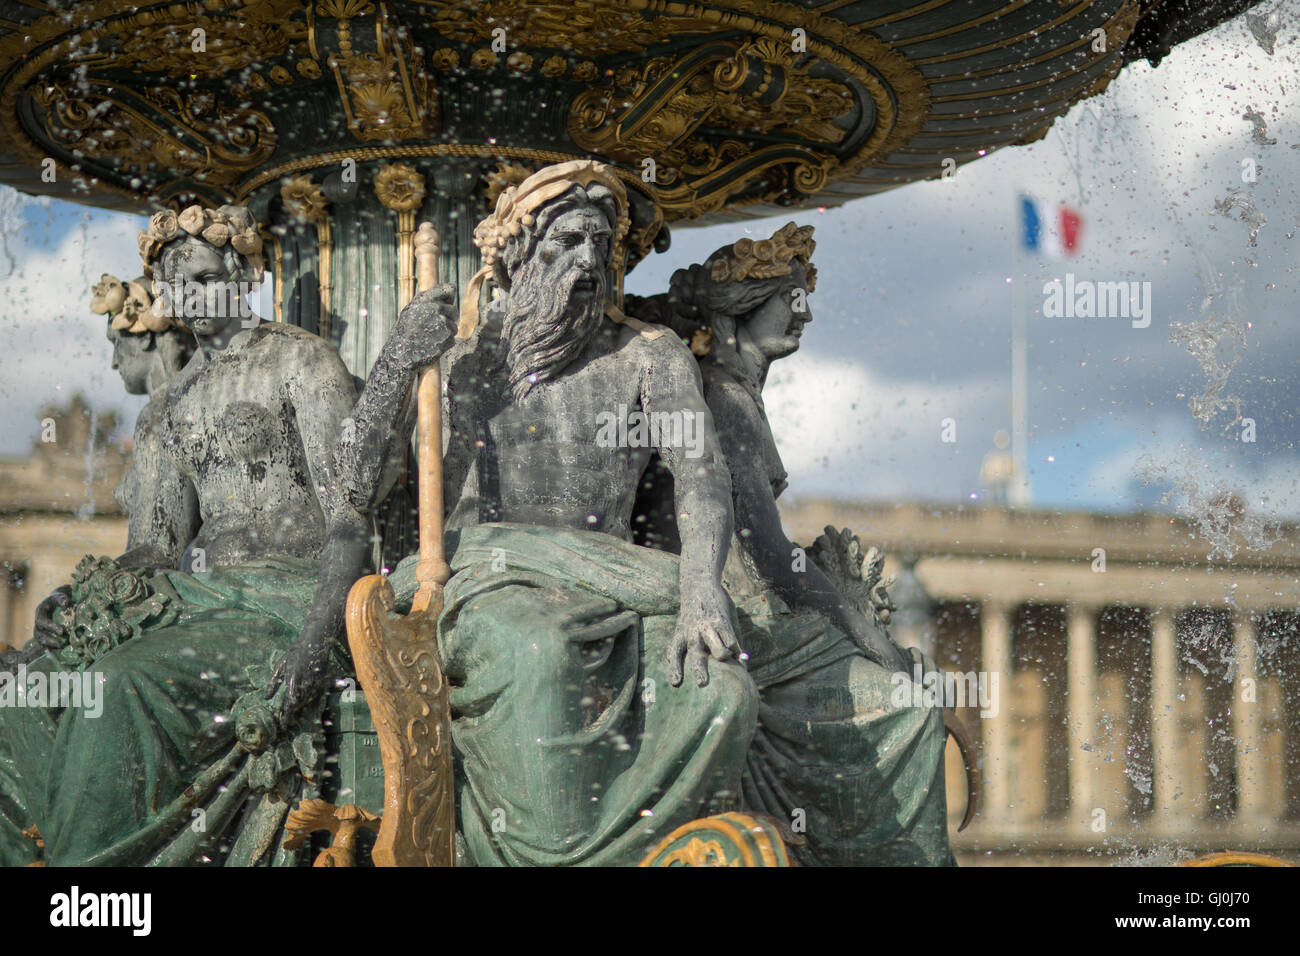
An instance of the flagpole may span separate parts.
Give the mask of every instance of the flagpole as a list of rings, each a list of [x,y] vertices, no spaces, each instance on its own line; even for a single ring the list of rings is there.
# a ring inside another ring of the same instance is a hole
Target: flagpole
[[[1028,507],[1030,500],[1027,463],[1027,352],[1026,305],[1023,246],[1025,226],[1018,193],[1015,206],[1018,219],[1013,253],[1012,300],[1012,451],[1013,475],[1008,500],[1011,507]]]

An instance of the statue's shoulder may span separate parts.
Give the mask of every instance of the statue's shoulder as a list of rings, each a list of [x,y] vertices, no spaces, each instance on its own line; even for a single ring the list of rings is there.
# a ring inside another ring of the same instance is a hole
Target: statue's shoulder
[[[671,357],[674,361],[692,358],[689,350],[675,332],[666,326],[644,322],[633,319],[627,324],[619,324],[618,343],[620,349],[630,349],[655,358]]]
[[[262,321],[251,332],[246,348],[285,352],[297,357],[299,361],[336,363],[341,362],[336,349],[331,343],[318,335],[300,327],[285,323]]]
[[[310,347],[317,345],[328,348],[333,348],[326,340],[307,330],[292,324],[262,320],[250,332],[249,344],[278,343],[288,343]]]

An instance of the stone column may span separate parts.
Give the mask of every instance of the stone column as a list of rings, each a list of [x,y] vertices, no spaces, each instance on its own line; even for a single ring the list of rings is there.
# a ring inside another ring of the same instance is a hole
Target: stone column
[[[1070,604],[1067,611],[1067,706],[1069,793],[1069,820],[1072,827],[1086,827],[1092,820],[1092,813],[1096,805],[1095,784],[1097,704],[1096,653],[1096,625],[1097,609],[1090,605]]]
[[[1013,822],[1015,816],[1011,807],[1011,735],[1010,708],[1004,695],[995,715],[982,719],[984,808],[980,813],[991,827],[1001,827]],[[1000,688],[1009,690],[1012,668],[1012,607],[1002,602],[988,600],[981,606],[981,669],[988,674],[997,674]]]
[[[1172,828],[1179,819],[1174,796],[1178,789],[1178,755],[1179,741],[1177,696],[1178,688],[1178,669],[1175,612],[1161,606],[1151,612],[1151,690],[1152,746],[1153,826],[1162,829]],[[1184,799],[1182,807],[1188,809],[1191,803]]]
[[[1257,698],[1260,690],[1257,669],[1257,651],[1254,622],[1248,612],[1234,610],[1232,617],[1235,667],[1231,716],[1231,727],[1236,749],[1237,820],[1245,822],[1262,822],[1267,818],[1269,805],[1266,782],[1265,753],[1262,746],[1262,711]]]

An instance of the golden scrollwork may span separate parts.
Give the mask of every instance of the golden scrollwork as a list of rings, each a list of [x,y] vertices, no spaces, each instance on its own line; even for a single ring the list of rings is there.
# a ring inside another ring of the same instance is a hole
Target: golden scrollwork
[[[454,795],[448,688],[437,651],[435,615],[394,613],[394,591],[385,576],[371,575],[360,579],[350,591],[347,606],[347,634],[357,671],[377,731],[385,778],[385,809],[372,857],[377,866],[451,866],[454,858]]]
[[[185,95],[170,87],[148,87],[136,95],[124,90],[115,92],[107,81],[89,79],[80,84],[51,83],[33,90],[32,96],[46,112],[48,132],[55,141],[93,160],[115,162],[124,172],[137,173],[152,161],[182,176],[190,176],[218,185],[228,185],[269,158],[276,145],[275,131],[268,117],[256,110],[226,106],[207,90]]]
[[[677,866],[700,867],[740,867],[742,862],[738,857],[729,859],[720,843],[715,840],[705,841],[693,837],[685,846],[669,853],[658,865],[664,867]]]
[[[317,334],[328,340],[331,336],[332,314],[332,231],[329,210],[329,202],[320,186],[315,183],[309,175],[298,175],[287,178],[281,185],[280,195],[286,211],[292,217],[315,226],[317,237],[319,308]]]
[[[579,147],[635,165],[654,159],[659,201],[676,213],[716,208],[737,191],[751,186],[756,173],[787,165],[794,170],[788,186],[807,195],[822,187],[837,157],[823,148],[842,141],[848,132],[834,123],[857,106],[854,91],[840,81],[812,77],[789,49],[764,37],[753,41],[709,43],[680,56],[663,56],[618,70],[608,82],[577,95],[570,109],[568,131]],[[699,136],[701,129],[715,127],[749,135],[784,134],[785,144],[755,145],[741,138]],[[779,194],[786,185],[777,181],[772,191]]]
[[[760,814],[730,812],[691,821],[677,828],[660,841],[640,863],[639,867],[704,866],[753,867],[787,867],[791,865],[779,821]]]
[[[436,92],[431,87],[423,67],[423,55],[407,32],[402,30],[385,3],[376,5],[366,0],[317,0],[315,7],[308,7],[308,30],[311,53],[318,55],[322,43],[319,31],[321,19],[333,19],[338,52],[329,54],[326,61],[334,76],[349,129],[360,140],[408,139],[425,136],[436,112]],[[364,46],[353,40],[352,17],[377,15],[377,23],[363,25]]]
[[[67,11],[40,16],[0,42],[0,136],[23,163],[37,164],[53,152],[63,177],[73,159],[52,147],[71,143],[31,124],[30,104],[40,90],[63,85],[65,98],[86,95],[80,79],[113,67],[113,98],[144,115],[143,121],[114,108],[104,130],[76,145],[89,168],[69,171],[96,180],[95,190],[133,197],[204,186],[210,200],[233,183],[230,199],[264,179],[270,163],[240,167],[242,148],[227,156],[149,112],[142,90],[182,76],[207,84],[217,95],[249,100],[330,72],[349,131],[400,156],[481,156],[489,160],[551,154],[556,162],[595,153],[637,176],[647,156],[659,164],[652,191],[669,221],[762,204],[799,204],[839,180],[853,183],[829,201],[922,176],[947,154],[974,159],[979,151],[942,146],[949,139],[971,145],[961,120],[1005,113],[1010,118],[981,149],[1039,138],[1070,104],[1102,91],[1121,67],[1124,45],[1152,3],[1130,0],[1102,6],[1070,2],[979,49],[1023,48],[1034,64],[1082,48],[1097,25],[1104,30],[1107,49],[1071,58],[1078,68],[1009,86],[998,80],[974,92],[951,83],[962,78],[1010,77],[1016,58],[971,71],[958,65],[976,38],[964,18],[935,16],[947,48],[918,53],[903,34],[891,44],[867,24],[846,22],[842,5],[749,0],[258,0],[235,6],[202,1],[138,7],[119,0],[83,0]],[[584,97],[567,115],[573,142],[444,141],[436,124],[436,95],[420,68],[423,63],[449,73],[466,67],[527,73],[537,83],[555,83],[555,104],[576,93]],[[1038,44],[1034,38],[1068,21],[1080,27],[1064,45]],[[646,68],[660,60],[686,69],[679,84]],[[721,46],[716,60],[687,62],[691,53]],[[278,162],[272,182],[287,164],[312,160],[295,151]],[[193,51],[191,32],[205,30],[205,52]],[[943,106],[943,128],[930,129],[939,103]],[[505,28],[505,50],[488,48]],[[435,48],[432,59],[420,54],[416,42]],[[803,30],[797,51],[790,41],[794,27]],[[1088,82],[1064,84],[1084,70]],[[137,177],[149,185],[126,188]]]
[[[298,7],[298,2],[277,2],[255,3],[233,13],[198,16],[183,8],[177,13],[172,7],[150,12],[152,22],[131,22],[132,18],[109,22],[105,32],[120,45],[120,50],[110,55],[114,68],[135,66],[177,77],[214,78],[284,55],[293,41],[303,36],[303,24],[288,19],[288,14]]]
[[[399,302],[404,303],[410,300],[414,292],[414,249],[415,215],[426,195],[425,177],[414,167],[405,163],[381,164],[375,179],[374,190],[381,204],[397,214],[397,253]]]
[[[589,0],[566,2],[551,0],[441,0],[425,3],[427,22],[446,38],[469,44],[492,39],[494,30],[504,28],[511,47],[563,48],[579,56],[590,56],[637,51],[685,33],[709,33],[721,28],[693,17],[665,16],[647,18],[640,12]]]

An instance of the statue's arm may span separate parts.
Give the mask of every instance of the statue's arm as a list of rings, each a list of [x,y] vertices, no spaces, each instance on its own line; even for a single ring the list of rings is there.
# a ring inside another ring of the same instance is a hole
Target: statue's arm
[[[732,624],[729,599],[722,585],[722,571],[730,544],[733,522],[729,475],[709,410],[704,400],[698,364],[681,342],[666,336],[646,343],[653,355],[642,376],[642,407],[648,415],[682,414],[682,441],[664,441],[658,448],[661,459],[673,475],[681,546],[680,573],[681,615],[669,653],[670,671],[674,686],[682,680],[682,657],[690,655],[697,683],[707,684],[707,659],[725,660],[740,652]]]
[[[710,389],[708,400],[717,420],[725,423],[719,437],[726,460],[734,464],[731,469],[735,521],[740,545],[762,578],[790,605],[820,612],[858,643],[866,654],[884,666],[911,669],[911,659],[878,628],[846,600],[817,566],[809,562],[803,570],[796,570],[794,546],[785,533],[767,471],[760,467],[743,467],[746,462],[762,461],[766,425],[753,401],[739,385],[723,383]]]
[[[372,369],[360,399],[356,400],[351,377],[336,355],[295,375],[291,394],[314,488],[318,489],[326,522],[326,537],[316,595],[299,640],[281,660],[266,691],[269,698],[283,681],[286,690],[281,708],[282,721],[287,724],[302,706],[323,692],[330,643],[342,636],[348,591],[364,570],[370,531],[370,516],[386,492],[393,473],[387,464],[410,434],[412,385],[419,370],[437,359],[451,342],[455,327],[451,304],[455,294],[449,285],[417,297],[404,311]]]
[[[340,492],[350,507],[368,515],[382,501],[391,488],[402,453],[409,442],[415,422],[416,407],[414,386],[419,372],[440,359],[453,343],[456,324],[454,288],[448,283],[416,296],[400,315],[395,327],[372,367],[362,393],[350,417],[351,424],[339,442],[335,464]]]

